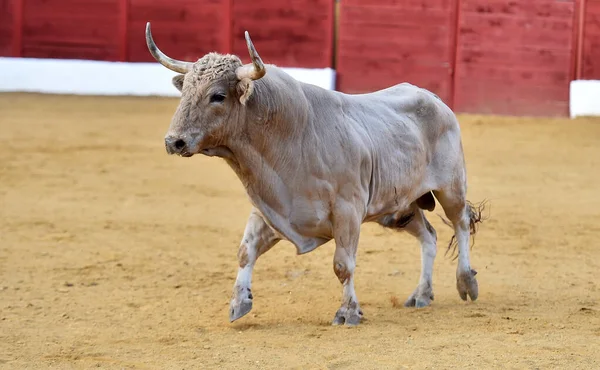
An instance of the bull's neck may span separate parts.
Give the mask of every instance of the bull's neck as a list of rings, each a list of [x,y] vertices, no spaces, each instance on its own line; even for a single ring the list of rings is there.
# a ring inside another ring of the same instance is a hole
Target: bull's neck
[[[244,138],[231,143],[231,149],[235,156],[241,168],[244,168],[253,173],[257,174],[263,171],[287,171],[294,167],[299,163],[302,152],[302,137],[305,135],[304,130],[308,127],[308,122],[296,122],[302,125],[295,125],[287,120],[279,120],[277,123],[271,122],[265,124],[261,127],[257,127],[249,132]]]
[[[302,86],[295,81],[287,81],[288,75],[276,75],[257,84],[254,91],[255,97],[253,109],[246,118],[246,124],[244,132],[239,138],[236,150],[240,161],[244,162],[248,168],[267,165],[274,170],[279,170],[290,166],[294,162],[298,162],[298,157],[301,153],[302,138],[306,135],[307,130],[312,130],[312,108],[304,93]]]
[[[240,179],[250,193],[259,193],[272,192],[273,187],[278,187],[280,191],[289,186],[302,162],[303,149],[302,147],[303,139],[308,132],[313,130],[311,118],[312,110],[305,97],[281,93],[269,95],[269,100],[259,99],[256,104],[268,104],[260,115],[261,119],[251,120],[247,122],[246,130],[234,140],[232,140],[229,146],[235,158],[235,164],[230,163]]]

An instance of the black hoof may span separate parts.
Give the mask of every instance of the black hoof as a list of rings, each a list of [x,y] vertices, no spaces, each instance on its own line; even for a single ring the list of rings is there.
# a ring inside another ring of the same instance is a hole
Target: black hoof
[[[230,307],[230,322],[232,322],[244,316],[250,312],[252,308],[252,300],[247,299],[242,301],[238,304],[237,305],[232,302],[231,306]]]
[[[457,288],[459,295],[463,301],[467,301],[467,296],[472,300],[470,301],[475,301],[478,297],[478,283],[475,277],[477,273],[474,269],[457,276]]]

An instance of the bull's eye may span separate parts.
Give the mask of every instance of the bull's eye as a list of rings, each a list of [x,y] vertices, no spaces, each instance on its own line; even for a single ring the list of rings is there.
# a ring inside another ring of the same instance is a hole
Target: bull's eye
[[[220,93],[216,93],[216,94],[211,95],[210,99],[210,103],[215,103],[215,102],[219,103],[224,101],[226,97],[225,94]]]

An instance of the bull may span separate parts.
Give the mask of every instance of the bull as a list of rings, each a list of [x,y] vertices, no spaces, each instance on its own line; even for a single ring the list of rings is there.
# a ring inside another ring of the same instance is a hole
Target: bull
[[[159,63],[177,73],[171,81],[182,95],[164,139],[167,154],[188,157],[198,154],[223,158],[242,183],[253,206],[247,221],[238,252],[239,267],[230,304],[229,318],[231,323],[251,312],[253,301],[251,286],[253,269],[258,258],[282,240],[290,241],[301,255],[309,252],[334,239],[333,270],[342,286],[341,304],[332,321],[333,325],[359,325],[363,315],[354,287],[354,275],[361,223],[375,222],[387,228],[407,232],[419,240],[421,249],[421,271],[417,287],[403,304],[408,307],[426,307],[433,301],[432,276],[437,240],[436,231],[425,217],[424,210],[433,211],[438,200],[454,232],[453,241],[457,250],[456,288],[462,300],[478,298],[478,284],[470,262],[469,240],[480,220],[480,212],[466,199],[467,177],[459,124],[453,111],[432,92],[406,82],[368,94],[345,94],[298,81],[276,66],[263,63],[247,32],[245,37],[251,62],[244,65],[238,56],[211,52],[194,62],[175,60],[164,54],[153,41],[149,21],[146,26],[146,41],[150,52]]]

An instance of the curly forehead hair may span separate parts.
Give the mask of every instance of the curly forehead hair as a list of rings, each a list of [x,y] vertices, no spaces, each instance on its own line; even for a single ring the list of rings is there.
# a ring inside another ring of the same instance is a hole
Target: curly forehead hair
[[[193,73],[199,81],[208,82],[225,76],[230,77],[234,77],[236,73],[236,69],[243,65],[238,56],[227,54],[225,55],[212,52],[206,55],[193,64]]]

